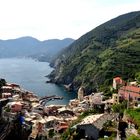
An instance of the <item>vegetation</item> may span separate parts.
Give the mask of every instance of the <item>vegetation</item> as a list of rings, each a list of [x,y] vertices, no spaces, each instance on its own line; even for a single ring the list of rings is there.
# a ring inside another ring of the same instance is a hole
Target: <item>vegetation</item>
[[[135,77],[136,77],[137,82],[140,84],[140,72],[137,72]]]
[[[6,83],[5,79],[0,79],[0,93],[2,92],[2,91],[1,87],[6,85]],[[0,99],[2,95],[3,94],[1,94],[0,95]]]
[[[53,137],[55,134],[53,129],[51,129],[48,134],[49,136],[49,138],[53,138]]]
[[[140,12],[133,12],[118,17],[103,24],[84,35],[63,51],[61,53],[56,60],[57,64],[57,67],[53,61],[53,63],[56,67],[55,71],[50,75],[51,81],[61,84],[68,84],[73,83],[73,89],[77,90],[80,85],[83,85],[86,89],[87,93],[88,92],[94,91],[99,89],[103,90],[109,94],[108,86],[112,84],[113,77],[120,76],[125,80],[134,80],[136,77],[139,81],[140,74],[139,76],[140,68]]]
[[[114,125],[112,121],[110,120],[108,120],[108,121],[103,124],[105,125],[103,125],[105,130],[109,129],[108,128],[113,126]]]
[[[140,138],[134,135],[133,135],[128,138],[126,139],[129,140],[140,140]]]
[[[138,109],[132,109],[126,110],[126,115],[128,115],[132,120],[134,124],[138,125],[139,129],[140,127],[140,108],[136,108]]]
[[[101,140],[113,140],[117,137],[116,136],[115,137],[113,133],[110,137],[102,138],[98,139]]]
[[[5,107],[5,111],[8,112],[12,111],[11,110],[9,107]]]
[[[61,140],[78,140],[78,134],[75,129],[68,128],[61,136]]]
[[[77,131],[73,128],[74,126],[75,125],[79,123],[87,116],[97,113],[95,110],[88,110],[84,112],[79,116],[78,116],[77,120],[73,121],[69,128],[61,135],[61,139],[64,140],[77,140],[82,137],[83,134],[84,136],[84,132],[75,132]]]
[[[0,79],[0,90],[3,85],[4,87],[6,83],[5,79]]]
[[[125,109],[126,111],[127,105],[127,101],[123,101],[122,103],[118,104],[116,104],[112,105],[112,110],[113,112],[122,114],[124,111]]]

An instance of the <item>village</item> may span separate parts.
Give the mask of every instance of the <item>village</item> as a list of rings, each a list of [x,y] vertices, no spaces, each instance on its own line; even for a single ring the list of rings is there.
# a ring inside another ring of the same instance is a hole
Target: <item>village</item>
[[[6,83],[1,87],[0,102],[0,110],[1,120],[4,120],[6,123],[5,128],[0,128],[0,139],[5,140],[11,132],[17,129],[18,131],[17,137],[22,135],[23,139],[34,140],[56,140],[65,139],[64,134],[70,129],[74,130],[75,134],[81,133],[79,139],[90,140],[96,140],[100,138],[105,138],[112,134],[106,135],[108,133],[102,133],[102,130],[109,128],[108,122],[115,123],[115,129],[110,130],[115,134],[115,140],[124,139],[128,136],[134,135],[140,137],[140,126],[132,116],[123,112],[119,112],[122,108],[118,110],[117,105],[122,105],[126,100],[126,104],[124,105],[125,109],[140,109],[140,87],[136,81],[127,83],[120,78],[122,77],[114,77],[112,84],[112,89],[114,92],[111,97],[106,99],[103,92],[92,93],[89,95],[85,95],[84,87],[80,87],[77,94],[77,98],[69,101],[69,104],[65,105],[47,105],[47,101],[54,99],[61,99],[64,97],[56,97],[55,95],[51,97],[47,97],[40,98],[31,92],[21,88],[20,85],[15,84],[11,83]],[[124,123],[127,125],[123,130],[118,128]],[[75,137],[70,135],[69,135],[69,137]],[[78,140],[78,136],[76,136]]]

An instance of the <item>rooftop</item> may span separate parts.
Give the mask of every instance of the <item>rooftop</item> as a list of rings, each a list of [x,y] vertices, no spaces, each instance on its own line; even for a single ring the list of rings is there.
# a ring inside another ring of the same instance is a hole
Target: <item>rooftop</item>
[[[112,78],[115,80],[122,80],[121,77],[114,77],[116,78]]]
[[[0,88],[5,89],[12,89],[12,87],[8,86],[3,86]]]
[[[79,124],[92,124],[98,119],[102,116],[104,115],[102,114],[99,114],[95,115],[91,115],[84,118],[83,121]]]
[[[134,86],[124,86],[119,89],[121,90],[130,91],[140,93],[140,87]]]
[[[52,116],[47,116],[49,117],[45,117],[46,122],[57,120],[63,120],[63,119],[58,117]]]

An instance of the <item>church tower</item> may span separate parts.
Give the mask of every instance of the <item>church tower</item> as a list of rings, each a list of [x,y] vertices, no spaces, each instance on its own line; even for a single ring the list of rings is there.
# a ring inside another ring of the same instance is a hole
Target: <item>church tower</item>
[[[83,101],[84,95],[84,88],[81,86],[78,91],[78,99],[81,101]]]

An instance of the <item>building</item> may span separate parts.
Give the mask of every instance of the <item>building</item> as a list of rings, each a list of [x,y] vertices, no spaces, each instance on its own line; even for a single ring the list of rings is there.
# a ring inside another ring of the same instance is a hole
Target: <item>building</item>
[[[85,117],[82,121],[82,122],[77,125],[77,130],[78,132],[82,132],[81,135],[83,134],[85,138],[86,136],[89,139],[97,140],[99,137],[99,133],[102,129],[104,125],[104,123],[108,121],[109,120],[111,121],[116,119],[118,116],[118,114],[113,114],[103,113],[105,114],[100,114],[92,115]]]
[[[9,102],[6,106],[13,112],[18,112],[22,110],[22,104],[19,102]]]
[[[12,89],[14,89],[10,86],[2,86],[1,89],[2,89],[2,93],[12,93]]]
[[[69,127],[67,123],[65,122],[60,122],[54,127],[56,132],[58,133],[62,133]]]
[[[2,114],[2,118],[6,121],[9,121],[10,122],[16,119],[17,115],[17,113],[15,112],[8,112],[4,110],[3,110]]]
[[[12,97],[12,94],[10,93],[2,93],[2,98],[7,98]]]
[[[59,108],[58,111],[59,115],[64,116],[74,116],[74,112],[72,110],[65,107],[61,107],[63,108]]]
[[[134,82],[129,82],[129,85],[133,86],[137,86],[138,85],[137,81],[132,81]]]
[[[6,87],[7,86],[12,88],[13,93],[18,94],[19,94],[21,90],[20,86],[14,83],[8,84],[10,83],[6,83]]]
[[[77,99],[73,99],[69,101],[69,107],[72,108],[78,107],[79,103],[79,100]]]
[[[80,87],[78,91],[78,99],[81,101],[83,101],[84,97],[84,88],[82,87]]]
[[[136,101],[140,101],[140,87],[134,86],[124,86],[119,89],[118,93],[123,99],[127,100]]]
[[[47,130],[48,128],[48,130],[52,128],[54,129],[54,128],[57,124],[63,120],[63,118],[59,118],[54,116],[47,116],[49,117],[45,117],[45,122],[46,120],[45,126]]]
[[[112,105],[116,104],[120,104],[119,103],[121,100],[122,99],[120,95],[118,94],[114,94],[111,96],[113,97],[104,101],[101,102],[105,104],[104,109],[104,111],[108,112],[112,111],[111,110]]]
[[[122,77],[116,77],[114,78],[113,79],[113,87],[114,89],[118,89],[120,85],[121,86],[126,84],[125,83],[121,78]]]
[[[99,93],[93,93],[90,95],[89,96],[89,101],[91,106],[93,106],[93,104],[97,104],[98,102],[98,104],[102,103],[103,97],[103,93],[101,92]]]
[[[112,97],[113,100],[113,104],[118,104],[119,102],[119,95],[117,94],[113,94]]]

